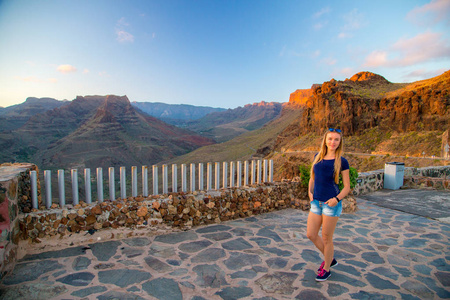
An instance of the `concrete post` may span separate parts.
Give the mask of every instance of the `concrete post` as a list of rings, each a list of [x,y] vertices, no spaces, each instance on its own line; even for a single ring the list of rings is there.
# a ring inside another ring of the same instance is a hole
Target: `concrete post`
[[[212,188],[212,163],[207,163],[207,185],[206,190],[211,190]]]
[[[126,193],[126,168],[124,167],[120,167],[120,192],[122,200],[127,198]]]
[[[177,164],[172,164],[172,192],[176,193],[178,188],[177,175]]]
[[[102,203],[104,200],[103,181],[103,175],[102,168],[98,167],[96,170],[97,176],[97,199],[98,203]]]
[[[268,160],[266,159],[264,160],[263,161],[263,176],[262,176],[264,184],[266,182],[267,182],[268,165]]]
[[[232,160],[232,162],[230,162],[230,187],[234,187],[235,183],[235,176],[234,178],[235,174],[235,164]]]
[[[84,169],[85,185],[85,200],[87,204],[91,204],[92,203],[92,199],[91,194],[92,196],[91,183],[91,175],[90,168],[86,168]]]
[[[190,165],[190,190],[191,192],[195,191],[195,165],[196,164],[192,163]]]
[[[162,167],[162,172],[163,190],[163,194],[167,194],[168,192],[168,166],[165,164],[163,164]]]
[[[32,208],[38,209],[38,205],[37,180],[37,172],[35,171],[30,171],[31,187]]]
[[[158,195],[158,167],[157,165],[153,165],[152,168],[153,186],[153,195]]]
[[[144,197],[147,197],[148,195],[148,166],[144,165],[143,167],[142,165],[142,193]]]
[[[257,163],[257,184],[260,184],[261,182],[261,176],[262,164],[261,160],[258,160]]]
[[[182,164],[181,167],[181,181],[182,179],[181,186],[182,192],[187,192],[187,168],[186,164]]]
[[[248,186],[249,180],[249,162],[246,160],[244,163],[244,186]]]
[[[115,182],[114,167],[109,167],[108,172],[109,170],[109,195],[110,201],[114,201],[115,199]]]
[[[220,164],[219,162],[215,162],[215,190],[219,190],[220,188]]]
[[[273,183],[274,179],[273,180],[274,166],[273,160],[270,160],[269,163],[269,182],[272,183]]]
[[[46,190],[45,205],[48,210],[51,206],[52,204],[52,200],[51,181],[51,171],[49,170],[45,170],[44,173],[45,188]]]
[[[252,160],[251,167],[251,183],[253,186],[256,182],[256,161],[254,160]]]
[[[64,171],[63,169],[59,169],[58,172],[58,182],[59,200],[60,208],[63,208],[65,205],[65,190],[64,175]]]
[[[227,177],[228,173],[228,164],[227,162],[223,162],[223,188],[227,188],[228,186],[228,181],[227,183],[228,175]]]
[[[79,200],[78,185],[78,174],[77,169],[71,169],[72,188],[72,203],[74,206],[78,204],[79,204]]]
[[[199,169],[198,174],[199,180],[198,178],[199,182],[199,191],[205,190],[204,189],[204,170],[203,163],[199,163]]]
[[[131,182],[132,186],[132,197],[136,197],[137,195],[137,183],[138,179],[137,174],[137,168],[136,166],[132,166],[131,169],[131,174],[132,178]]]

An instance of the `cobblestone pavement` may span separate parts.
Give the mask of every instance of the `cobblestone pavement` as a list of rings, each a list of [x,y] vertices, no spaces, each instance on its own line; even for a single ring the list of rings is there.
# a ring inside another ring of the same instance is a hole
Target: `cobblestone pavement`
[[[325,282],[315,282],[315,276],[322,259],[315,247],[306,237],[307,212],[289,209],[213,225],[197,227],[188,231],[152,236],[144,236],[88,243],[59,250],[27,255],[18,262],[12,274],[4,279],[0,287],[0,299],[184,299],[193,300],[208,299],[348,299],[450,299],[450,224],[420,216],[377,206],[366,200],[358,199],[358,211],[353,214],[342,214],[335,232],[335,256],[339,264],[331,269],[331,277]]]

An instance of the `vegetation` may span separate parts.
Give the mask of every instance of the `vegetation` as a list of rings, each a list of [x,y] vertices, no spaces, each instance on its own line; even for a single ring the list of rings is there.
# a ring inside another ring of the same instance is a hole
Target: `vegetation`
[[[300,165],[299,168],[300,175],[301,181],[300,181],[302,186],[307,188],[309,184],[310,176],[310,171],[311,165]],[[357,180],[357,179],[359,175],[356,169],[352,167],[351,166],[349,171],[350,177],[350,188],[352,189],[356,186]],[[339,185],[339,189],[342,190],[344,186],[343,185],[342,176],[340,176]]]

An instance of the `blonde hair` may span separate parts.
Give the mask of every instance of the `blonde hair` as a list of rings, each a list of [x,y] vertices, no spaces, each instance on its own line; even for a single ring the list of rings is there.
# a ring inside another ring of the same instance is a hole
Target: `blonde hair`
[[[335,153],[336,155],[334,165],[334,180],[337,185],[339,182],[339,178],[341,167],[341,158],[343,154],[343,137],[342,132],[332,131],[331,132],[328,128],[323,137],[323,138],[320,149],[314,160],[312,164],[310,174],[311,172],[311,177],[314,181],[315,176],[314,171],[314,165],[318,163],[323,160],[327,153],[328,149],[326,145],[326,139],[328,134],[332,132],[338,133],[340,136],[340,143]]]

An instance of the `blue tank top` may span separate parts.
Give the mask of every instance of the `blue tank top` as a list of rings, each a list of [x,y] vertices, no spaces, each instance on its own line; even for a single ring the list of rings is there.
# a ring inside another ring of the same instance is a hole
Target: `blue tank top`
[[[320,201],[327,201],[331,198],[337,196],[340,192],[338,184],[335,183],[334,178],[334,166],[335,158],[330,160],[323,160],[319,162],[314,165],[314,174],[315,172],[314,187],[313,198]],[[349,169],[349,164],[347,160],[343,157],[341,157],[341,172]]]

